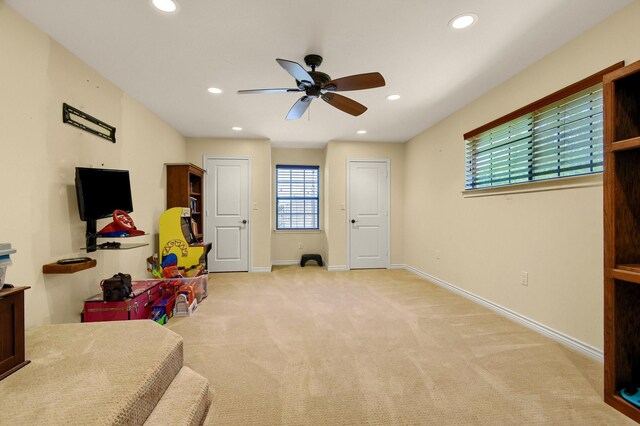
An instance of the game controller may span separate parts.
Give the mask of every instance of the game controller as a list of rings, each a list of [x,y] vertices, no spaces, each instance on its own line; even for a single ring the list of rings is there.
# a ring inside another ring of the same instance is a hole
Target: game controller
[[[111,242],[107,242],[97,245],[98,248],[103,249],[119,249],[121,245],[121,243],[113,241]]]
[[[83,263],[91,260],[91,258],[87,257],[78,257],[76,258],[71,258],[61,259],[57,261],[58,264],[63,265],[81,263]]]

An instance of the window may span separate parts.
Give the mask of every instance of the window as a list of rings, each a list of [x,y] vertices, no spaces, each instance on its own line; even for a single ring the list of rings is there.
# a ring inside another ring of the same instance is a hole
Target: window
[[[466,134],[466,174],[465,189],[470,190],[579,175],[602,172],[603,168],[603,102],[602,75],[622,66],[617,64],[599,73],[493,122]]]
[[[293,166],[277,165],[276,170],[276,230],[319,230],[319,166]]]

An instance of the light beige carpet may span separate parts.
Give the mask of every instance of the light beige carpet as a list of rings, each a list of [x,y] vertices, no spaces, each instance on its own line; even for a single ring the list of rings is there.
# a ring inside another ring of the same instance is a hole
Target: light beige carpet
[[[209,281],[209,295],[190,318],[173,318],[167,326],[184,337],[185,364],[209,379],[215,394],[209,417],[211,424],[228,425],[608,425],[635,424],[602,402],[602,366],[540,335],[406,271],[384,270],[329,272],[315,266],[276,267],[272,273],[251,273],[212,274]]]

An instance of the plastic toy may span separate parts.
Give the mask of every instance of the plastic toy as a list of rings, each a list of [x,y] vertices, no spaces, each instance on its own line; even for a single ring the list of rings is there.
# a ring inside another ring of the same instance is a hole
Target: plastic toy
[[[197,301],[195,300],[190,304],[188,304],[188,299],[186,294],[179,294],[176,296],[176,300],[174,316],[179,317],[190,316],[197,307]]]
[[[138,230],[135,226],[132,218],[123,210],[115,210],[113,213],[113,222],[107,225],[98,232],[99,235],[105,237],[112,237],[135,236],[144,235],[144,231]]]
[[[154,303],[153,307],[154,315],[165,315],[170,319],[173,315],[173,311],[175,300],[175,295],[170,295]]]
[[[620,395],[626,400],[635,406],[640,407],[640,387],[630,386],[621,390]]]
[[[173,253],[176,257],[178,266],[184,268],[191,268],[196,266],[200,269],[205,269],[207,254],[211,248],[211,244],[195,243],[190,243],[184,233],[182,226],[184,217],[190,216],[190,212],[189,208],[175,207],[167,210],[160,216],[159,223],[159,249],[162,262]]]

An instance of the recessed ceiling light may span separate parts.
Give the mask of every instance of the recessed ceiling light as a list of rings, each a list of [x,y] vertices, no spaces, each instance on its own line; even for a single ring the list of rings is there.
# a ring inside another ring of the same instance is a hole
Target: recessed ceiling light
[[[392,101],[398,100],[400,97],[400,95],[394,94],[386,96],[386,99]]]
[[[478,16],[474,14],[470,13],[466,13],[457,16],[450,20],[449,26],[454,29],[462,29],[467,28],[472,25],[478,20]]]
[[[209,93],[216,94],[221,94],[222,92],[222,90],[218,88],[214,87],[210,87],[207,89]]]
[[[176,3],[172,0],[152,0],[152,3],[154,7],[161,11],[170,13],[176,11],[177,7]]]
[[[233,129],[231,130],[238,131],[242,131],[242,127],[235,126],[231,128]]]
[[[368,132],[365,130],[359,130],[358,129],[357,134],[365,134]]]

